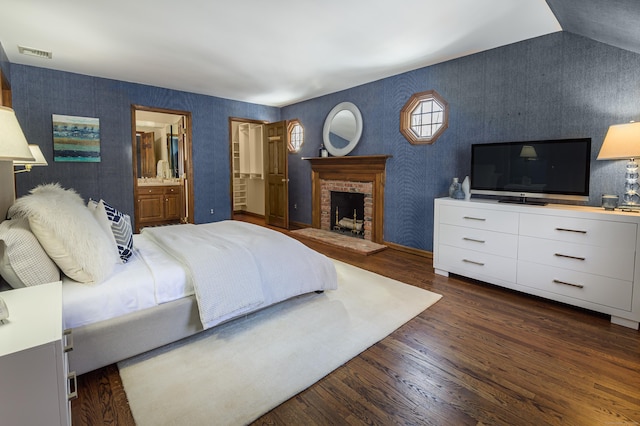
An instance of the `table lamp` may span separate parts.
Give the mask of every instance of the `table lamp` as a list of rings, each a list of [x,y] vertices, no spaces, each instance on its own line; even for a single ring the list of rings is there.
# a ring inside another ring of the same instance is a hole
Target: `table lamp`
[[[640,198],[638,180],[638,165],[634,159],[640,157],[640,122],[631,122],[631,123],[612,125],[609,128],[597,158],[599,160],[616,160],[625,159],[629,161],[626,166],[623,202],[620,208],[625,209],[640,210]]]

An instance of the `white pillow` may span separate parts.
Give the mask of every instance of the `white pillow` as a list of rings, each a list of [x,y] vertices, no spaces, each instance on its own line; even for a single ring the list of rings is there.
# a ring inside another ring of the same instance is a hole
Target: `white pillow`
[[[103,205],[91,199],[87,202],[87,207],[94,217],[98,222],[105,233],[109,238],[112,243],[113,249],[120,257],[119,248],[116,239],[112,231],[111,226],[111,222]]]
[[[126,263],[133,253],[133,235],[131,223],[129,216],[119,211],[101,199],[99,203],[90,199],[87,206],[106,233],[113,242],[115,248],[122,263]]]
[[[34,188],[30,194],[19,198],[9,210],[9,217],[27,217],[32,231],[49,256],[67,276],[79,282],[88,283],[100,283],[111,274],[118,259],[113,249],[113,243],[87,208],[82,199],[74,190],[62,188],[59,184],[46,184]]]
[[[6,220],[0,223],[0,275],[14,288],[18,288],[43,284],[60,280],[60,272],[57,266],[49,257],[29,228],[28,220],[24,218],[20,218],[12,220]]]

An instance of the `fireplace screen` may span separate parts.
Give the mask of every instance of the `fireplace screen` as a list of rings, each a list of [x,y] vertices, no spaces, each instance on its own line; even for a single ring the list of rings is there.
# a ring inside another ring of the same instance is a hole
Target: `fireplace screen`
[[[361,193],[343,192],[331,191],[331,230],[350,235],[355,237],[364,238],[364,206],[365,194]]]

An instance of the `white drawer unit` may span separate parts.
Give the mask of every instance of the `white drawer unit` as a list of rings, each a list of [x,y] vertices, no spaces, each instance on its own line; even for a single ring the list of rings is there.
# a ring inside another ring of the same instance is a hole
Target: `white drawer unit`
[[[466,250],[461,248],[443,245],[441,247],[441,255],[443,262],[451,272],[474,277],[483,280],[493,279],[506,282],[515,281],[516,277],[516,266],[517,262],[515,258],[508,258],[478,251]]]
[[[7,291],[0,294],[6,303],[9,313],[9,317],[4,324],[0,324],[0,424],[18,426],[25,425],[71,425],[70,400],[76,395],[75,375],[68,372],[67,352],[72,349],[71,336],[62,332],[62,288],[60,282]]]
[[[442,219],[440,223],[486,230],[507,233],[518,234],[518,223],[519,219],[518,214],[494,209],[487,209],[479,208],[470,210],[464,206],[446,205],[442,205],[441,217]]]
[[[531,288],[530,293],[545,295],[550,293],[558,295],[557,300],[570,303],[575,299],[621,310],[630,310],[634,283],[582,272],[575,271],[523,261],[519,261],[517,268],[517,283]]]
[[[491,254],[512,258],[516,258],[518,246],[518,237],[514,234],[508,234],[471,228],[442,224],[440,226],[441,244]]]
[[[545,206],[530,206],[518,204],[504,204],[488,200],[463,201],[443,198],[435,200],[434,223],[434,268],[437,274],[446,276],[453,273],[611,315],[612,322],[637,329],[640,321],[640,250],[638,234],[640,214],[606,210],[600,208],[549,204]]]

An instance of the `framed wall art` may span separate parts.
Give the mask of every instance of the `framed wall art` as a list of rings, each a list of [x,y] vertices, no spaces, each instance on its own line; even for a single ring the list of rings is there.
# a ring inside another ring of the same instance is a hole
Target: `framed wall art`
[[[98,118],[82,117],[52,114],[53,130],[54,156],[54,161],[59,162],[101,162],[100,149],[100,127]]]

